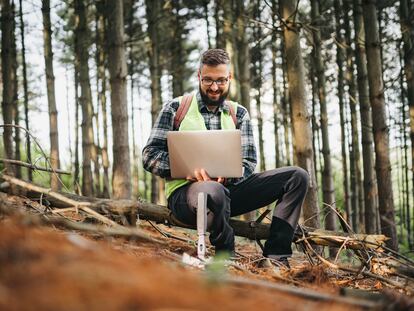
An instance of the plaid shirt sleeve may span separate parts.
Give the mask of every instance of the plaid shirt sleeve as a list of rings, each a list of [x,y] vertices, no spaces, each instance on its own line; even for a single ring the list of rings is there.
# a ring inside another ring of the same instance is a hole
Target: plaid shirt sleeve
[[[142,152],[142,158],[144,169],[154,174],[164,178],[171,176],[167,143],[167,132],[173,130],[174,117],[179,104],[178,99],[175,99],[164,105],[156,120],[147,143]]]
[[[251,175],[254,171],[257,163],[256,149],[253,134],[253,130],[251,122],[248,111],[242,106],[238,106],[237,112],[236,116],[239,121],[239,128],[241,132],[242,148],[243,167],[244,169],[243,177],[239,181],[244,179]]]

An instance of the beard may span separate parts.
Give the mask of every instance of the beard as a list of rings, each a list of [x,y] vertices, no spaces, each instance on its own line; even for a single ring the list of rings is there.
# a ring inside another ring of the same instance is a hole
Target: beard
[[[211,99],[208,95],[208,93],[203,91],[199,85],[199,91],[202,99],[205,105],[210,106],[221,106],[227,97],[229,92],[230,86],[229,87],[227,90],[228,91],[222,91],[218,99],[216,100]]]

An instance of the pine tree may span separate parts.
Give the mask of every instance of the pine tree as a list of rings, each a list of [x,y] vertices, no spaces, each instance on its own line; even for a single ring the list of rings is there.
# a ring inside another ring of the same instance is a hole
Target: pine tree
[[[310,117],[306,105],[306,99],[304,66],[301,51],[299,39],[299,30],[298,25],[295,21],[297,17],[297,1],[285,0],[280,0],[279,12],[286,24],[283,28],[287,71],[287,75],[289,86],[289,93],[291,105],[291,113],[294,139],[296,146],[296,154],[298,165],[308,171],[310,175],[310,182],[308,192],[304,203],[303,212],[305,224],[317,228],[320,226],[319,219],[319,209],[317,195],[317,190],[316,177],[314,171],[312,140],[312,133],[310,125]]]
[[[376,163],[376,170],[378,182],[379,204],[381,227],[381,232],[391,239],[386,244],[393,249],[398,251],[398,243],[395,224],[393,194],[391,176],[391,169],[389,153],[389,144],[388,127],[386,119],[385,103],[384,98],[384,87],[382,77],[382,66],[379,43],[379,36],[376,1],[368,0],[363,0],[363,15],[365,27],[365,35],[366,41],[368,78],[369,86],[370,101],[372,109],[373,131],[375,147]]]

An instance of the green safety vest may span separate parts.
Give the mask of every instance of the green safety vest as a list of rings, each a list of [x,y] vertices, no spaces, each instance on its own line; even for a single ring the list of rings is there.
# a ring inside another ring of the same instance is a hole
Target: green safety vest
[[[204,119],[199,111],[199,107],[197,101],[196,96],[194,95],[190,106],[185,116],[180,125],[178,130],[181,131],[207,130]],[[165,191],[167,199],[177,189],[191,182],[185,179],[170,179],[165,181]],[[230,113],[222,111],[221,116],[221,130],[232,130],[236,129],[234,121]],[[226,101],[226,103],[232,105],[235,113],[237,113],[237,102]],[[180,105],[182,100],[183,97],[180,97]]]

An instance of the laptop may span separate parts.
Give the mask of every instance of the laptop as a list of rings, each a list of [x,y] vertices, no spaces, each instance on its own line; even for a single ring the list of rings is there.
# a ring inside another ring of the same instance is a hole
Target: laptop
[[[240,130],[202,130],[200,131],[171,131],[167,133],[167,140],[171,173],[171,178],[185,178],[188,176],[194,177],[194,170],[204,168],[211,178],[223,177],[228,178],[236,178],[241,177],[243,172],[242,165],[241,138],[241,134]]]

